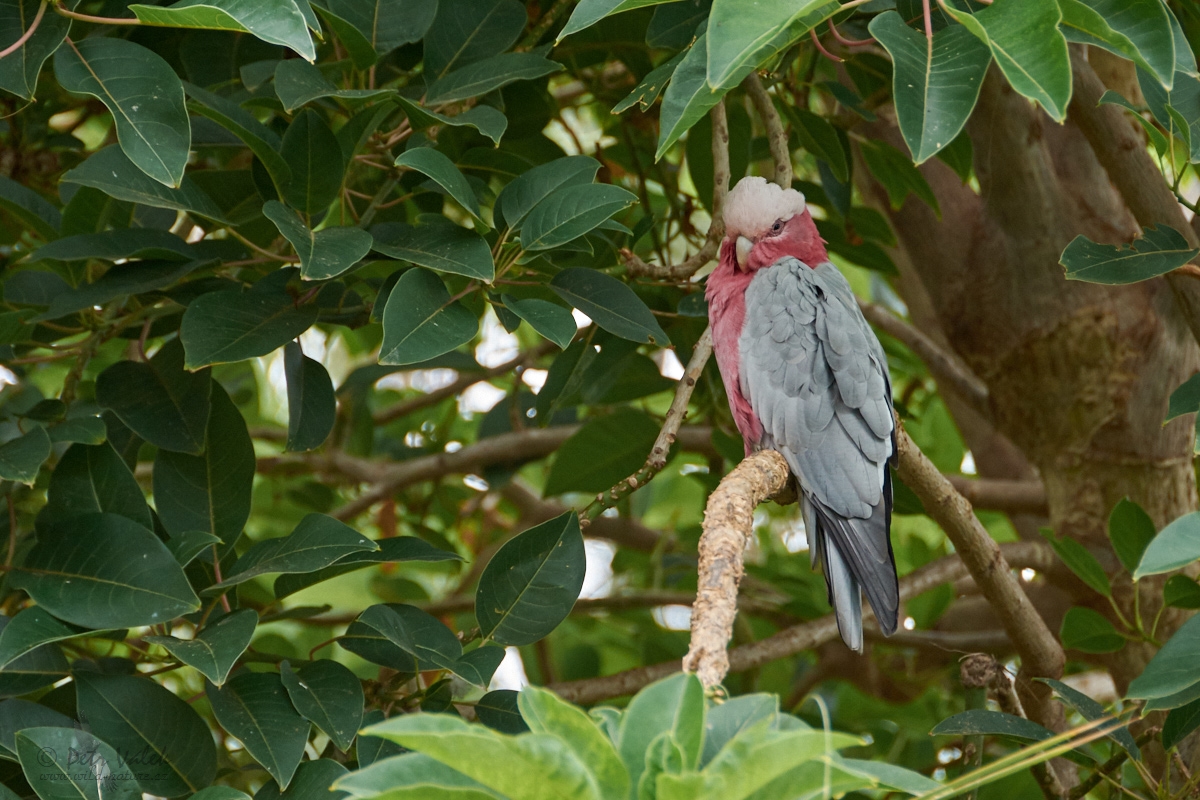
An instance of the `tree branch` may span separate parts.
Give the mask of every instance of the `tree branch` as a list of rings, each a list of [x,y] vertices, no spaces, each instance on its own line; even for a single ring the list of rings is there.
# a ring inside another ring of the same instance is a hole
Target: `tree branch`
[[[976,509],[994,510],[1012,514],[1048,514],[1047,499],[1044,484],[1039,480],[1013,480],[980,478],[976,479],[955,475],[947,475],[947,479],[957,492],[961,495]]]
[[[652,552],[659,546],[662,536],[672,534],[659,532],[644,525],[639,521],[624,517],[599,516],[591,521],[586,531],[589,536],[609,540],[620,546],[644,552]],[[568,508],[555,502],[540,499],[518,479],[513,479],[501,489],[502,496],[516,507],[523,521],[532,526],[549,520],[566,512]]]
[[[751,72],[743,83],[766,129],[768,144],[774,166],[774,182],[785,190],[792,187],[793,173],[788,136],[770,96],[764,87],[759,77],[755,72]]]

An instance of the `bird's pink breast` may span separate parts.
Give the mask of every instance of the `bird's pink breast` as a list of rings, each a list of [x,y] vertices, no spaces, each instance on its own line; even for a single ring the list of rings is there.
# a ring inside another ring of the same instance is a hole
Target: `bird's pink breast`
[[[740,362],[739,339],[746,317],[745,292],[755,273],[745,273],[735,269],[736,261],[733,242],[727,239],[722,246],[718,266],[707,280],[706,293],[713,336],[714,350],[735,422],[744,439],[747,455],[762,440],[763,429],[749,402],[742,394],[739,377]]]

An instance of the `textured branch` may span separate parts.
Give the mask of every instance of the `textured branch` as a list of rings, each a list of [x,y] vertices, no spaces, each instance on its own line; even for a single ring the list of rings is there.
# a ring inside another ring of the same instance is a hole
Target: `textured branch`
[[[712,148],[714,183],[712,203],[712,220],[703,245],[698,252],[676,265],[659,265],[647,264],[626,248],[621,249],[620,255],[631,276],[647,276],[661,279],[682,281],[688,279],[698,270],[716,257],[725,232],[723,216],[723,206],[729,189],[730,171],[728,126],[724,98],[711,109],[712,127]]]
[[[743,555],[748,538],[753,534],[753,513],[759,504],[783,490],[789,479],[789,468],[782,455],[773,450],[763,450],[749,456],[723,478],[708,500],[699,548],[699,567],[697,595],[691,620],[691,642],[683,663],[683,669],[696,673],[707,689],[720,684],[729,668],[727,647],[730,640],[737,609],[737,594],[743,571]]]
[[[644,552],[654,551],[660,544],[663,534],[642,524],[636,520],[623,517],[599,516],[591,521],[587,529],[588,536],[609,540],[620,546]],[[531,526],[541,523],[565,513],[568,509],[561,504],[540,499],[518,479],[514,479],[504,486],[501,492],[504,498],[514,505],[521,516],[523,522]]]
[[[729,667],[734,672],[743,671],[823,645],[838,637],[836,619],[832,613],[823,617],[787,628],[767,638],[729,650]],[[549,687],[571,702],[587,704],[632,694],[652,682],[679,670],[680,661],[668,661],[607,676],[557,684]],[[946,583],[952,583],[970,574],[958,555],[950,555],[917,569],[900,580],[899,589],[902,602]],[[1052,555],[1049,546],[1039,542],[1018,542],[1000,545],[1010,566],[1017,568],[1044,565]]]
[[[976,509],[996,510],[1012,514],[1039,514],[1044,515],[1048,513],[1047,499],[1044,484],[1039,480],[1014,480],[981,478],[975,479],[950,474],[947,479],[957,492],[961,495]]]
[[[782,188],[787,189],[792,187],[793,173],[788,136],[770,96],[756,73],[751,72],[743,83],[766,129],[768,144],[774,166],[774,182]]]
[[[881,306],[859,299],[859,305],[867,320],[881,330],[901,342],[924,362],[937,382],[953,389],[976,411],[986,418],[990,419],[989,391],[985,383],[970,370],[957,355],[944,349],[928,336]]]

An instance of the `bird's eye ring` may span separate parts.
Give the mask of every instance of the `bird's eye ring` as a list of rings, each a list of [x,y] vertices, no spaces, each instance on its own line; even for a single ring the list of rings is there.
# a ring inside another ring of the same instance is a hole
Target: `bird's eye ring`
[[[771,234],[775,235],[779,234],[782,230],[783,226],[783,220],[776,220],[771,229]]]

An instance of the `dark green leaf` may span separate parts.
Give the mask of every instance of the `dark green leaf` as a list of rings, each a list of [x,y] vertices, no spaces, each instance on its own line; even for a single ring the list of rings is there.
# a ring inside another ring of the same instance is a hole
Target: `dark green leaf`
[[[474,193],[465,177],[448,157],[431,147],[416,147],[405,151],[395,158],[394,166],[414,170],[427,176],[440,186],[457,202],[482,224],[479,206]]]
[[[551,288],[565,301],[591,318],[598,326],[615,335],[632,341],[670,347],[670,341],[645,303],[623,282],[606,274],[586,268],[570,268],[559,273],[551,280]]]
[[[508,183],[498,196],[495,204],[499,214],[498,225],[501,221],[512,230],[519,230],[523,221],[530,211],[555,190],[563,187],[592,183],[601,165],[592,157],[579,155],[561,158],[533,167]]]
[[[629,773],[632,785],[637,785],[646,765],[645,753],[653,740],[661,734],[668,733],[682,749],[685,761],[684,769],[695,769],[700,758],[704,729],[705,704],[703,687],[693,673],[676,673],[644,688],[634,697],[622,716],[618,744],[619,753]]]
[[[496,690],[487,693],[477,701],[475,709],[479,721],[488,727],[499,732],[516,735],[530,730],[522,717],[518,707],[519,692],[508,690]]]
[[[684,57],[685,52],[680,52],[675,56],[654,69],[641,81],[627,97],[612,108],[612,114],[619,114],[631,109],[636,103],[645,112],[659,97],[672,78],[677,67]],[[683,47],[690,43],[691,29],[687,34],[687,40],[683,42]],[[694,30],[695,24],[690,27]]]
[[[300,764],[293,780],[286,790],[281,792],[276,781],[269,781],[255,795],[255,800],[344,800],[346,793],[330,788],[336,781],[347,774],[347,769],[339,762],[329,758],[322,758],[314,761],[305,761]]]
[[[238,659],[249,645],[259,620],[257,613],[251,609],[239,609],[210,622],[201,629],[193,639],[183,640],[167,636],[148,636],[145,641],[163,646],[169,653],[180,661],[196,669],[217,686],[222,685]]]
[[[291,179],[291,171],[280,153],[281,139],[276,133],[261,123],[251,114],[232,101],[185,82],[184,87],[189,97],[193,100],[192,109],[195,113],[212,120],[231,132],[246,144],[267,170],[275,186],[276,191],[281,194],[285,191]]]
[[[55,319],[80,311],[107,304],[114,299],[140,294],[168,287],[199,268],[213,265],[213,261],[135,261],[111,266],[102,276],[90,283],[85,283],[72,290],[56,294],[53,298],[48,311],[32,319],[33,322]]]
[[[805,109],[784,105],[784,111],[793,124],[793,131],[800,146],[817,158],[826,163],[838,181],[845,183],[849,180],[849,160],[841,138],[834,127],[824,118]]]
[[[490,282],[494,279],[495,267],[490,247],[477,232],[462,227],[444,218],[436,218],[424,222],[417,227],[403,223],[384,223],[373,227],[371,232],[374,237],[373,249],[381,254],[435,270],[479,279]]]
[[[417,537],[404,536],[386,538],[378,541],[379,550],[351,553],[328,567],[311,573],[285,574],[276,579],[273,589],[277,598],[282,598],[315,584],[352,571],[387,562],[412,561],[436,562],[450,560],[461,560],[457,554],[437,549]]]
[[[332,382],[325,368],[318,362],[305,356],[298,343],[290,342],[285,347],[285,373],[287,389],[289,415],[287,449],[294,452],[302,452],[317,448],[327,439],[334,426],[336,411],[336,400]]]
[[[365,551],[377,551],[379,546],[342,522],[322,514],[313,513],[307,515],[289,535],[258,542],[250,547],[229,570],[224,581],[212,588],[221,589],[237,585],[260,575],[272,573],[307,573],[323,568],[350,554]]]
[[[282,788],[287,788],[303,755],[311,725],[309,721],[295,711],[278,674],[241,672],[219,689],[209,683],[206,693],[218,722],[228,733],[238,738],[252,757],[267,770]]]
[[[284,198],[290,206],[308,214],[323,212],[337,197],[340,191],[345,166],[340,156],[340,145],[324,119],[311,109],[306,109],[291,122],[283,136],[280,152],[291,173],[291,180],[284,193]]]
[[[575,8],[563,29],[558,35],[557,41],[585,29],[606,18],[621,12],[660,4],[671,0],[581,0]]]
[[[1176,695],[1200,684],[1200,673],[1195,669],[1200,660],[1200,614],[1188,619],[1153,657],[1139,676],[1131,682],[1127,694],[1128,698],[1139,699],[1164,698]]]
[[[98,445],[105,443],[107,435],[105,425],[101,417],[91,416],[84,416],[66,420],[47,429],[52,443],[76,443],[90,445]]]
[[[6,177],[0,177],[0,208],[14,216],[29,229],[46,240],[52,240],[57,237],[61,223],[61,214],[58,208],[53,205],[36,192]],[[3,81],[4,65],[15,59],[0,59],[0,88],[4,88]],[[15,10],[12,5],[0,6],[0,31],[3,25],[2,15],[11,10]]]
[[[187,261],[197,259],[198,253],[182,239],[168,231],[153,229],[129,228],[90,234],[81,234],[60,239],[38,249],[28,258],[32,261],[47,260],[71,261],[95,259],[110,261],[133,259],[157,259]]]
[[[484,645],[461,656],[451,667],[454,672],[468,682],[480,687],[487,687],[496,671],[505,657],[505,649]]]
[[[920,164],[951,143],[962,130],[976,103],[991,57],[987,47],[962,26],[950,26],[936,33],[931,43],[921,34],[909,27],[897,12],[891,11],[874,17],[869,26],[870,33],[887,49],[893,60],[895,105],[902,134],[916,163]]]
[[[526,12],[518,0],[439,0],[436,16],[423,41],[426,80],[433,81],[467,64],[479,61],[504,52],[517,40],[527,23]]]
[[[215,202],[189,177],[185,175],[178,189],[168,187],[143,173],[117,145],[110,145],[93,154],[79,166],[65,173],[60,180],[64,183],[73,183],[97,189],[115,199],[154,207],[187,211],[220,222],[228,222]]]
[[[256,465],[253,445],[241,414],[220,385],[214,383],[212,390],[212,412],[204,442],[203,455],[198,456],[160,450],[155,460],[153,472],[153,485],[158,514],[167,530],[175,536],[196,530],[208,533],[231,545],[236,541],[250,514],[252,488]]]
[[[1171,710],[1164,721],[1162,732],[1162,744],[1164,749],[1168,750],[1182,742],[1185,737],[1200,727],[1200,699],[1184,706]]]
[[[1127,640],[1117,632],[1110,621],[1100,613],[1088,608],[1080,607],[1072,607],[1067,611],[1061,626],[1060,637],[1064,648],[1072,649],[1094,654],[1115,652],[1127,645]]]
[[[88,37],[59,48],[55,56],[55,72],[61,86],[68,91],[92,95],[103,102],[112,114],[120,147],[134,164],[147,175],[167,187],[180,188],[191,144],[191,132],[182,84],[168,63],[154,52],[131,41],[114,37]]]
[[[43,64],[62,44],[70,28],[71,20],[57,14],[40,0],[16,0],[0,4],[0,42],[15,43],[31,28],[34,19],[41,13],[38,27],[20,48],[0,61],[0,88],[27,100],[32,99]]]
[[[461,644],[453,632],[435,618],[414,606],[402,604],[379,604],[367,608],[351,625],[338,642],[346,649],[370,661],[407,673],[433,669],[451,669],[462,656]]]
[[[0,748],[7,752],[4,754],[16,758],[16,749],[15,736],[16,732],[27,728],[48,727],[71,728],[75,724],[73,719],[44,705],[20,699],[8,699],[0,703]]]
[[[714,0],[709,16],[710,29],[721,32],[707,57],[706,76],[707,82],[714,87],[727,89],[737,85],[746,74],[772,55],[800,38],[819,23],[839,10],[839,6],[826,0],[804,0],[798,3],[785,0],[769,0],[757,4],[753,13],[746,13],[746,9],[736,0]]]
[[[1033,741],[1040,741],[1054,737],[1053,733],[1039,724],[1011,714],[983,709],[972,709],[954,715],[940,722],[930,731],[931,735],[998,735]]]
[[[358,737],[355,749],[360,769],[339,781],[339,789],[354,791],[349,788],[359,776],[372,777],[376,772],[366,773],[364,768],[380,761],[396,762],[391,758],[404,752],[400,746],[380,737]],[[381,710],[374,709],[364,712],[362,725],[364,728],[382,722],[385,718]],[[395,784],[389,781],[381,791],[391,790]],[[426,759],[418,754],[409,754],[418,758]]]
[[[35,727],[19,731],[15,737],[16,750],[27,780],[41,800],[139,800],[142,794],[131,768],[112,746],[89,733],[75,728]],[[86,754],[87,768],[81,769],[80,754]],[[103,780],[97,779],[92,769],[102,770]]]
[[[546,636],[567,617],[582,588],[586,560],[579,522],[574,512],[568,512],[519,534],[496,552],[481,575],[476,594],[476,614],[483,636],[500,644],[519,646],[533,643]]]
[[[1168,413],[1163,423],[1168,422],[1180,416],[1197,412],[1200,408],[1200,372],[1191,377],[1172,392],[1169,401]]]
[[[304,16],[296,0],[186,0],[165,8],[153,5],[130,5],[129,9],[146,25],[246,32],[266,42],[288,47],[309,61],[315,59],[316,53]]]
[[[209,369],[191,373],[184,370],[184,348],[177,339],[164,345],[148,362],[119,361],[104,371],[97,379],[96,392],[98,402],[115,413],[122,422],[141,437],[162,449],[187,453],[199,453],[203,450],[210,410],[210,382]]]
[[[1163,604],[1170,607],[1193,609],[1200,609],[1200,585],[1193,579],[1184,575],[1175,575],[1168,579],[1163,588]]]
[[[1120,94],[1111,90],[1105,92],[1100,101],[1100,105],[1110,104],[1117,105],[1131,112],[1133,117],[1147,134],[1160,157],[1166,156],[1170,148],[1166,137],[1152,121],[1145,118],[1139,110]]]
[[[58,618],[77,625],[97,629],[127,628],[164,622],[199,608],[199,602],[174,557],[152,532],[120,515],[100,513],[79,516],[65,523],[46,526],[39,531],[37,544],[29,551],[21,565],[8,574],[10,587],[25,589],[36,602]]]
[[[76,677],[77,704],[82,719],[86,719],[91,731],[128,757],[138,754],[143,760],[134,772],[140,787],[146,792],[164,797],[173,797],[193,793],[209,785],[217,773],[216,751],[209,728],[190,705],[149,678],[126,675],[104,675],[84,672]]]
[[[291,59],[279,62],[276,68],[274,81],[275,91],[286,111],[290,113],[311,101],[327,97],[353,102],[360,102],[393,94],[395,90],[387,89],[362,89],[350,90],[340,89],[324,76],[321,70],[316,66],[301,60]]]
[[[270,200],[263,207],[263,214],[275,224],[278,229],[294,248],[300,260],[302,277],[307,280],[323,280],[335,277],[349,270],[370,252],[373,241],[371,234],[358,228],[334,226],[315,232],[306,225],[296,212],[275,200]]]
[[[1067,43],[1058,27],[1063,17],[1057,3],[1046,3],[1041,0],[1009,0],[988,6],[973,14],[946,7],[947,12],[988,46],[1009,83],[1019,93],[1040,104],[1055,121],[1063,122],[1073,86]]]
[[[846,758],[835,754],[830,760],[834,768],[870,780],[871,784],[895,789],[916,796],[932,792],[940,788],[942,784],[919,773],[901,766],[880,761]]]
[[[1116,505],[1110,515],[1108,525],[1109,538],[1121,563],[1128,572],[1133,573],[1141,560],[1146,548],[1156,535],[1155,527],[1151,519],[1141,507],[1127,498],[1123,498]]]
[[[532,298],[519,300],[508,295],[502,295],[503,306],[521,319],[529,323],[537,332],[556,344],[559,348],[564,349],[569,345],[578,329],[573,315],[569,310],[548,301]]]
[[[304,664],[295,672],[285,660],[281,666],[281,679],[293,704],[300,713],[311,721],[330,738],[338,749],[348,752],[362,721],[364,698],[361,682],[349,669],[332,660],[324,659]]]
[[[1134,581],[1150,575],[1161,574],[1183,568],[1200,558],[1200,512],[1195,512],[1176,519],[1159,532],[1146,548],[1133,575]]]
[[[883,186],[886,191],[893,210],[899,210],[909,194],[914,194],[929,205],[940,215],[937,199],[925,178],[916,168],[908,157],[887,143],[879,141],[865,141],[860,143],[860,150],[868,168],[872,174]]]
[[[455,70],[432,83],[427,90],[426,101],[435,104],[449,103],[479,96],[503,87],[516,81],[531,80],[562,71],[562,65],[535,53],[504,53]]]
[[[356,28],[378,56],[382,56],[403,45],[421,40],[432,24],[438,7],[437,0],[328,0],[329,9]]]
[[[8,480],[33,485],[43,462],[50,456],[51,448],[50,438],[44,428],[36,427],[27,433],[0,445],[0,479]]]
[[[315,304],[297,305],[295,299],[285,292],[257,286],[246,292],[236,289],[205,293],[191,302],[183,316],[180,335],[186,354],[185,368],[192,370],[212,364],[240,361],[268,354],[296,338],[316,321],[318,310]]]
[[[470,341],[478,332],[478,318],[458,301],[453,301],[441,280],[431,272],[421,268],[413,268],[403,274],[392,289],[383,312],[383,339],[379,359],[380,364],[404,365],[422,362],[448,352]]]
[[[132,473],[110,445],[104,444],[93,446],[74,444],[66,451],[51,475],[46,505],[38,518],[39,525],[66,521],[83,514],[99,512],[108,512],[124,516],[148,529],[153,528],[153,521],[141,489]]]
[[[1111,597],[1111,585],[1109,579],[1102,566],[1083,544],[1069,537],[1056,538],[1051,530],[1043,528],[1043,535],[1066,566],[1087,585],[1098,593],[1106,597]]]
[[[723,98],[723,92],[713,92],[706,79],[707,59],[707,34],[702,34],[693,43],[675,69],[663,95],[660,111],[660,131],[655,160],[661,159],[668,149],[677,141],[705,114]]]
[[[544,494],[549,497],[571,491],[576,491],[594,494],[603,492],[634,473],[644,464],[659,431],[659,424],[640,411],[624,408],[590,421],[563,443],[559,449],[544,488]]]
[[[180,565],[185,567],[201,553],[215,545],[219,545],[222,541],[217,537],[204,531],[187,531],[171,537],[166,543],[167,547]]]
[[[521,229],[521,246],[528,251],[547,250],[564,245],[592,231],[614,215],[636,202],[636,196],[624,189],[613,185],[584,183],[562,187],[552,192],[538,203],[528,214]]]
[[[1063,17],[1061,28],[1067,40],[1103,48],[1121,57],[1132,61],[1155,76],[1162,85],[1169,90],[1173,81],[1176,57],[1173,28],[1169,18],[1171,14],[1164,5],[1156,0],[1058,0]]]
[[[1060,262],[1065,268],[1067,279],[1112,285],[1128,284],[1156,277],[1184,265],[1194,258],[1200,251],[1189,247],[1182,234],[1166,225],[1144,229],[1143,236],[1127,247],[1099,244],[1079,234],[1063,251]]]
[[[1089,722],[1101,719],[1113,720],[1112,716],[1106,713],[1102,705],[1087,695],[1057,680],[1039,678],[1039,680],[1052,688],[1056,695]],[[1135,760],[1140,760],[1142,754],[1127,726],[1121,725],[1111,729],[1108,735]]]
[[[407,114],[411,127],[415,130],[422,130],[435,125],[466,126],[474,127],[483,135],[490,138],[497,146],[508,125],[508,121],[504,114],[495,108],[483,105],[476,106],[453,116],[447,116],[428,109],[402,96],[397,96],[396,100]]]
[[[83,628],[65,623],[53,617],[43,607],[31,606],[20,611],[7,621],[0,633],[0,669],[5,668],[13,662],[42,645],[68,639],[91,632]]]

